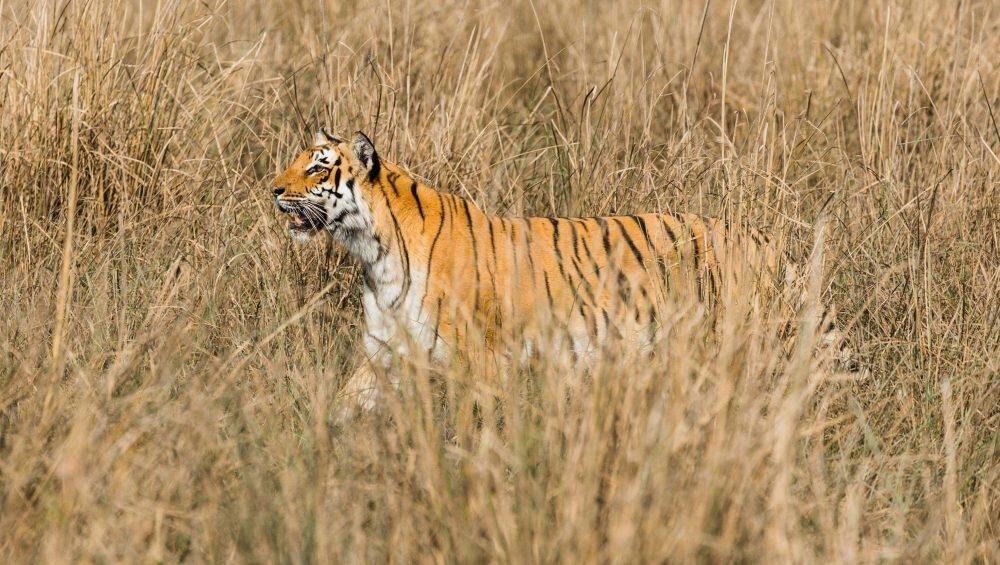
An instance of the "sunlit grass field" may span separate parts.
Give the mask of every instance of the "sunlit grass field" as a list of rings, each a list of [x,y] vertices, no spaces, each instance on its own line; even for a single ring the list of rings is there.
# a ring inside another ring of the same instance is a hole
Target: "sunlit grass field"
[[[1000,555],[1000,7],[996,2],[797,0],[452,2],[0,0],[0,558],[5,562],[720,562],[998,562]],[[864,372],[831,371],[798,337],[757,330],[736,316],[724,316],[711,337],[694,315],[672,318],[653,358],[621,356],[576,372],[545,356],[499,380],[465,364],[427,369],[399,360],[400,389],[371,414],[341,422],[338,389],[361,359],[358,272],[328,240],[293,246],[267,185],[323,124],[345,137],[364,129],[383,154],[432,186],[471,199],[490,213],[551,216],[687,210],[760,226],[796,258],[822,257],[821,300],[835,303]],[[817,221],[827,201],[825,237],[817,237]]]

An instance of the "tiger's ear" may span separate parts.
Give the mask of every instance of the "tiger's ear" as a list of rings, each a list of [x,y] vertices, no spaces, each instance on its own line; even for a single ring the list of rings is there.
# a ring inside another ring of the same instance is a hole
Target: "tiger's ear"
[[[370,138],[363,133],[358,131],[353,142],[353,150],[360,163],[367,170],[369,181],[374,181],[378,178],[380,170],[380,159]]]
[[[342,141],[328,133],[324,127],[322,127],[314,134],[313,144],[317,146],[322,145],[333,144],[337,144]]]

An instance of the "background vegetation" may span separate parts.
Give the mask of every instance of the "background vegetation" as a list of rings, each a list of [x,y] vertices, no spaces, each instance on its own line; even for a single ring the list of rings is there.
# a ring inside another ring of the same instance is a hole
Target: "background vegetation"
[[[323,561],[331,560],[670,561],[734,560],[994,562],[1000,558],[1000,407],[1000,128],[1000,6],[995,2],[800,0],[453,2],[0,0],[0,553],[6,561]],[[731,323],[722,344],[708,345],[695,326],[678,319],[653,362],[621,359],[581,376],[544,361],[496,385],[460,368],[437,374],[406,366],[403,388],[380,413],[337,426],[337,388],[357,360],[356,271],[326,242],[292,246],[266,186],[322,122],[344,136],[363,128],[385,155],[439,188],[469,197],[490,212],[553,215],[679,210],[743,218],[771,231],[803,257],[810,250],[818,208],[833,194],[826,244],[826,296],[836,301],[869,376],[834,375],[793,354],[796,344]]]

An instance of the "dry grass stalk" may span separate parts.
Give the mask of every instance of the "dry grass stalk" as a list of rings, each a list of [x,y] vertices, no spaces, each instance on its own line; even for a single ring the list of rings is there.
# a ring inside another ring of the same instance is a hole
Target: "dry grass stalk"
[[[995,2],[685,2],[385,3],[0,0],[0,486],[0,554],[8,561],[237,561],[422,560],[526,562],[788,560],[992,562],[999,558],[1000,359],[1000,135],[995,118],[999,92],[1000,12]],[[799,316],[734,302],[718,322],[717,340],[697,314],[679,307],[654,359],[613,358],[581,376],[552,358],[496,380],[458,367],[433,370],[400,362],[404,384],[379,413],[339,427],[337,390],[357,359],[356,272],[338,251],[321,244],[293,248],[264,188],[321,122],[345,133],[364,128],[387,156],[439,188],[471,198],[490,212],[540,215],[687,210],[763,227],[798,258],[822,248],[824,277],[814,276],[810,304],[833,298],[870,375],[862,379],[825,370],[811,352],[809,331],[788,338],[775,329]],[[818,212],[832,194],[823,244],[815,245]]]

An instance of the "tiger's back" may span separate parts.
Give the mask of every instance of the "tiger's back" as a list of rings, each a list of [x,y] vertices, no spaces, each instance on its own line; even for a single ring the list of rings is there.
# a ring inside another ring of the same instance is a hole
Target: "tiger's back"
[[[432,313],[434,332],[444,341],[460,347],[470,321],[490,344],[501,338],[521,338],[557,327],[567,332],[577,354],[607,340],[627,337],[647,343],[655,338],[664,305],[695,301],[706,306],[717,302],[725,282],[722,269],[734,236],[721,221],[690,214],[646,214],[586,218],[500,217],[485,214],[463,200],[443,194],[444,205],[425,207],[436,212],[437,228],[431,237],[433,250],[421,275],[426,277],[425,295],[418,307]],[[761,257],[768,266],[774,266],[774,256],[747,236],[742,249],[748,256]],[[438,199],[437,193],[419,187],[415,199]]]

